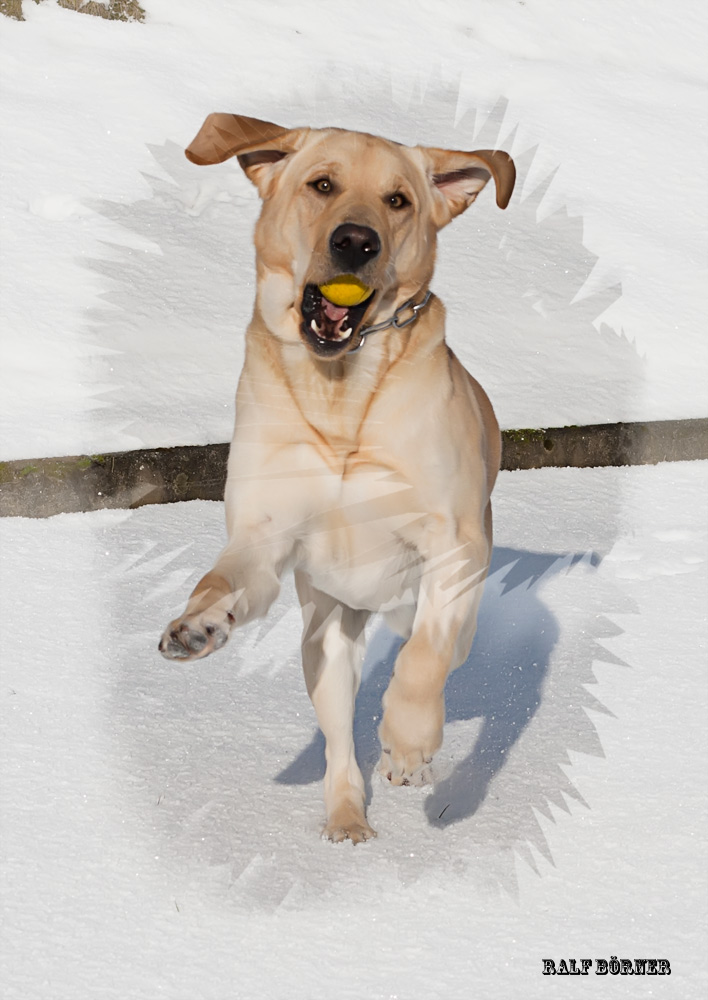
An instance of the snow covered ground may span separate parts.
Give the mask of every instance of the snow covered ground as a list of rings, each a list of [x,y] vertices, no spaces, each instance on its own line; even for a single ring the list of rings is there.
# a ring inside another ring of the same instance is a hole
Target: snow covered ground
[[[435,288],[448,306],[450,342],[491,394],[504,427],[702,416],[708,411],[705,266],[706,199],[706,7],[687,0],[668,5],[657,0],[520,0],[390,3],[362,0],[349,10],[313,0],[253,2],[145,0],[146,24],[110,22],[27,0],[23,24],[0,17],[0,108],[3,230],[1,284],[5,361],[0,458],[10,459],[227,440],[231,432],[233,394],[253,298],[252,226],[258,209],[256,194],[234,163],[204,170],[187,163],[181,152],[212,110],[235,111],[288,124],[339,125],[381,133],[406,142],[473,148],[497,143],[511,150],[519,165],[519,190],[505,214],[486,196],[444,233]]]
[[[380,836],[365,846],[320,842],[322,747],[298,665],[298,617],[289,584],[265,623],[254,623],[211,659],[191,665],[169,664],[156,653],[157,635],[222,541],[222,504],[201,502],[0,523],[5,553],[2,646],[2,936],[0,974],[6,1000],[228,1000],[346,1000],[464,1000],[469,997],[653,997],[692,1000],[706,996],[706,880],[706,510],[708,463],[679,463],[647,468],[502,473],[496,495],[496,555],[471,659],[449,680],[446,735],[433,792],[385,787],[373,776],[376,722],[395,644],[391,635],[374,627],[357,714],[357,751],[370,788],[369,816]],[[672,976],[544,977],[542,958],[612,958],[667,958]]]

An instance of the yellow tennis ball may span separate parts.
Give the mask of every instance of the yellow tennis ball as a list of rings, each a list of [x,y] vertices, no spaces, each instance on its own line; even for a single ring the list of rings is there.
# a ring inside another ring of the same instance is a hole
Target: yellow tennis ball
[[[353,275],[347,274],[339,276],[330,282],[319,286],[321,292],[333,304],[342,307],[348,307],[358,305],[371,295],[372,289]]]

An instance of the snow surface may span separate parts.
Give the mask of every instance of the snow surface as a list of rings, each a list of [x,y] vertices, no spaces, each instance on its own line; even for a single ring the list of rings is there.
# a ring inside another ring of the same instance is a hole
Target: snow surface
[[[158,635],[223,541],[223,505],[204,502],[0,522],[4,550],[0,776],[2,828],[0,979],[6,1000],[333,1000],[429,1000],[652,997],[692,1000],[706,996],[706,659],[706,507],[708,462],[636,468],[502,473],[495,495],[496,553],[472,657],[448,682],[448,723],[433,792],[390,788],[372,777],[376,721],[396,642],[388,632],[374,627],[357,711],[357,750],[371,795],[369,814],[379,839],[356,847],[320,841],[322,748],[298,663],[299,621],[289,583],[265,622],[254,623],[211,659],[190,665],[169,664],[156,653]],[[544,978],[542,958],[668,958],[671,977]]]
[[[77,14],[50,3],[25,3],[23,24],[0,17],[0,105],[2,192],[1,302],[5,362],[0,457],[7,459],[229,440],[234,391],[254,295],[251,231],[258,208],[256,193],[233,163],[201,170],[185,161],[182,151],[211,110],[236,111],[288,124],[339,125],[375,132],[404,141],[471,148],[499,143],[511,151],[519,165],[519,191],[506,213],[498,212],[489,192],[443,234],[435,288],[449,309],[449,341],[490,393],[504,427],[700,416],[708,411],[708,339],[706,335],[706,5],[683,0],[670,5],[653,0],[525,0],[389,3],[361,0],[347,13],[315,0],[247,2],[146,0],[146,24],[125,24]]]

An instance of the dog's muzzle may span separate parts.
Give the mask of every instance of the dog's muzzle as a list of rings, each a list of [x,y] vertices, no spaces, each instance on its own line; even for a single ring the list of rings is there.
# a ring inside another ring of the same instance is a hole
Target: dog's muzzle
[[[326,358],[341,354],[350,344],[355,336],[374,297],[375,291],[364,301],[357,305],[343,306],[330,302],[324,295],[317,284],[307,284],[304,291],[301,309],[303,319],[301,330],[308,344],[318,356]]]

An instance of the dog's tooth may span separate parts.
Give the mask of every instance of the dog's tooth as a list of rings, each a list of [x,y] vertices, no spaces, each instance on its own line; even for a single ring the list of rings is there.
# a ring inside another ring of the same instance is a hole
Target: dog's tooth
[[[351,336],[352,332],[352,328],[348,328],[347,330],[340,333],[340,339],[344,340],[349,338]]]
[[[316,335],[320,335],[322,331],[322,328],[318,326],[316,320],[313,318],[310,325],[312,330],[314,331]]]

